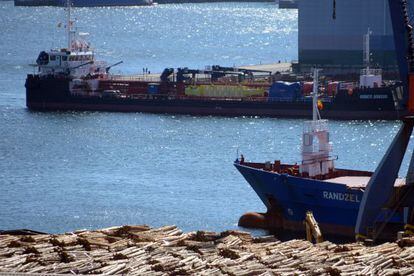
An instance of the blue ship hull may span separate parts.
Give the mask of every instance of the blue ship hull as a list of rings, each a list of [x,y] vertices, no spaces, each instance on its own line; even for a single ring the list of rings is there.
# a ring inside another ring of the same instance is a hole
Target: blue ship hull
[[[268,214],[279,216],[277,228],[285,230],[299,231],[301,232],[305,230],[303,222],[307,211],[312,211],[323,233],[329,235],[354,237],[354,230],[358,214],[359,206],[363,196],[363,190],[360,188],[351,188],[347,185],[325,181],[278,173],[252,167],[236,161],[235,166],[238,170],[248,182],[268,209]],[[384,211],[377,219],[378,224],[382,224],[385,220],[388,222],[387,227],[390,228],[400,227],[403,222],[403,212],[396,212],[392,215],[389,211]],[[272,213],[272,210],[277,210],[277,214]]]

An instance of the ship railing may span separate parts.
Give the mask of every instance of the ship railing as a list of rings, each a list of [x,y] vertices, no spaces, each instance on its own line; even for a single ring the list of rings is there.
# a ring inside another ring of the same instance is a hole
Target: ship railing
[[[156,94],[140,93],[125,93],[127,98],[142,99],[151,99],[155,97],[162,97],[170,99],[187,100],[194,100],[217,101],[227,101],[250,102],[267,102],[276,103],[274,102],[283,103],[287,103],[292,102],[292,100],[284,99],[278,99],[270,101],[268,97],[262,96],[243,97],[215,96],[206,96],[186,95],[184,94],[178,95],[174,93],[160,93]],[[294,101],[298,103],[301,102],[309,102],[303,99],[299,99]],[[318,128],[321,129],[321,127]]]
[[[204,100],[219,100],[240,101],[250,101],[257,102],[255,101],[274,103],[289,103],[293,102],[298,103],[302,103],[309,102],[308,100],[302,99],[295,99],[297,100],[278,98],[271,98],[264,96],[253,96],[247,97],[249,96],[243,97],[237,96],[233,97],[229,96],[207,96],[187,95],[177,95],[177,98],[183,99]]]
[[[92,97],[97,98],[101,98],[103,97],[102,93],[98,92],[90,91],[86,91],[86,92],[82,90],[83,91],[71,91],[71,96],[75,97],[80,98],[90,99]]]
[[[195,81],[190,81],[185,84],[187,85],[209,85],[213,84],[210,78],[206,78],[204,79],[198,79]]]
[[[159,97],[160,98],[167,98],[171,100],[177,99],[178,100],[189,100],[222,101],[247,102],[257,102],[280,103],[288,103],[292,102],[292,99],[287,99],[271,98],[264,96],[237,97],[223,96],[205,96],[187,95],[183,94],[177,95],[176,92],[172,91],[169,93],[160,93],[156,94],[140,93],[129,93],[120,91],[124,98],[137,99],[151,99]],[[307,123],[310,124],[307,130],[317,130],[321,131],[323,130],[327,130],[327,124],[323,122],[327,120],[321,120],[316,122],[311,121]],[[124,80],[137,80],[137,78],[131,77],[124,78],[112,78],[111,80],[121,81]],[[304,102],[309,102],[308,100],[302,99],[297,99],[293,101],[297,103]]]
[[[301,149],[302,153],[303,158],[304,156],[314,158],[320,156],[326,155],[333,151],[333,146],[331,142],[327,142],[325,143],[313,143],[315,144],[304,146],[306,145],[302,145]]]
[[[119,81],[134,81],[153,82],[158,82],[160,81],[160,77],[159,76],[147,75],[133,75],[129,76],[119,75],[111,75],[107,78],[110,80]]]
[[[338,160],[338,156],[336,155],[329,155],[327,156],[322,156],[315,158],[305,159],[300,162],[303,165],[307,165],[319,163],[329,161],[334,161]]]
[[[94,61],[93,65],[94,64],[96,68],[106,68],[108,66],[107,62],[103,61]]]
[[[244,101],[259,102],[263,102],[267,101],[267,97],[251,97],[247,98],[233,97],[217,97],[195,96],[188,95],[166,94],[153,94],[141,93],[127,94],[125,93],[127,98],[136,99],[147,99],[162,98],[166,98],[170,100],[193,100],[220,101],[235,101],[239,102]]]
[[[328,120],[317,120],[315,121],[305,121],[303,131],[305,133],[315,132],[328,131]]]
[[[377,69],[365,68],[361,70],[361,75],[382,75],[382,69]]]
[[[277,102],[297,102],[304,103],[306,102],[310,104],[311,106],[312,102],[312,99],[308,97],[308,98],[303,97],[294,99],[286,97],[287,98],[275,97],[265,97],[270,100],[268,101]],[[334,98],[329,96],[324,96],[326,97],[321,98],[322,104],[326,103],[330,103],[332,102]]]

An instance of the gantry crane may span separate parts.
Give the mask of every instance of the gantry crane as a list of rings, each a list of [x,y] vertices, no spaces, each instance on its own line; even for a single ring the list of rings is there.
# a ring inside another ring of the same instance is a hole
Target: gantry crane
[[[356,238],[360,240],[369,238],[375,240],[379,235],[384,227],[384,223],[379,223],[379,217],[382,210],[387,209],[390,220],[395,210],[403,208],[405,216],[405,229],[414,231],[414,154],[411,158],[406,178],[406,184],[396,193],[394,187],[413,129],[414,123],[414,42],[413,29],[410,21],[409,8],[407,0],[388,0],[389,9],[394,36],[395,51],[399,70],[400,78],[403,85],[403,96],[402,103],[406,108],[409,115],[402,119],[402,125],[386,152],[367,185],[360,206],[355,230]],[[336,9],[336,0],[333,0],[333,19],[335,20],[337,16]]]

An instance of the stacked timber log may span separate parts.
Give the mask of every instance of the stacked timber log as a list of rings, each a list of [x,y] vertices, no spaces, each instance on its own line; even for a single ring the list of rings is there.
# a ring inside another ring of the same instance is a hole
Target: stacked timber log
[[[202,231],[185,233],[173,225],[154,229],[147,226],[122,226],[93,231],[79,231],[58,235],[36,235],[28,236],[0,235],[0,274],[12,273],[88,274],[169,275],[188,275],[192,274],[203,275],[311,275],[414,275],[414,238],[405,238],[396,243],[385,243],[377,246],[367,247],[359,243],[337,245],[327,241],[315,245],[305,240],[293,240],[282,242],[271,236],[261,237],[253,237],[248,233],[240,231],[228,231],[220,233]]]

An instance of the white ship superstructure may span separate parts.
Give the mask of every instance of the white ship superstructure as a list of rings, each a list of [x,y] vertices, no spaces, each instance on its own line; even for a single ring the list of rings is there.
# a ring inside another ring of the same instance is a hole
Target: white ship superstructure
[[[37,58],[36,63],[39,69],[39,75],[43,76],[52,75],[56,76],[61,75],[69,76],[76,78],[98,76],[102,78],[106,76],[107,72],[107,63],[100,61],[96,61],[94,52],[89,43],[83,38],[88,34],[79,34],[74,26],[74,22],[71,18],[71,1],[67,0],[67,21],[65,27],[67,30],[67,48],[55,49],[48,51],[42,51]]]
[[[312,121],[306,121],[304,127],[302,139],[302,162],[299,167],[301,174],[306,174],[310,177],[325,176],[334,170],[334,162],[331,157],[332,147],[330,140],[328,125],[328,121],[321,119],[318,109],[318,69],[314,69],[313,85],[313,90],[312,94],[313,98],[313,117]]]

